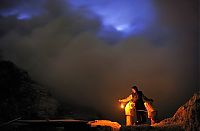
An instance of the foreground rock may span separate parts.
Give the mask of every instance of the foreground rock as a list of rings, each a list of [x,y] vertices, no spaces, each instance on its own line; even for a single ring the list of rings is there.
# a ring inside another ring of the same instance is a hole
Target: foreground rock
[[[193,95],[193,96],[189,101],[179,108],[172,118],[165,119],[163,120],[159,123],[154,125],[156,127],[180,127],[184,130],[189,131],[200,131],[200,92],[198,92]]]
[[[102,129],[100,130],[103,130],[102,127],[106,127],[105,128],[104,130],[108,130],[111,131],[109,130],[115,131],[119,131],[121,126],[119,123],[110,121],[108,120],[94,120],[96,121],[91,121],[87,123],[92,127],[98,127]]]

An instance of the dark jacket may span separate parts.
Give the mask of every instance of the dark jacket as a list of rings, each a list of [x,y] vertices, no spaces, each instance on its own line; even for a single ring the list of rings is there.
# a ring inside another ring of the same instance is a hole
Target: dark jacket
[[[139,91],[136,93],[132,93],[132,99],[133,97],[132,101],[136,104],[135,105],[136,110],[146,110],[145,106],[144,105],[143,96],[144,96],[142,92],[143,91]]]

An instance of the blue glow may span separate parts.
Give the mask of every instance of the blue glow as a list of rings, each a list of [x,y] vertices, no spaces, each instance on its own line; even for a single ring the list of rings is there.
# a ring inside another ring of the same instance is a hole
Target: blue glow
[[[75,9],[78,8],[83,8],[81,7],[87,8],[99,15],[102,19],[102,22],[105,27],[109,26],[113,26],[114,27],[116,31],[123,32],[128,34],[132,34],[141,32],[147,28],[154,21],[155,17],[155,13],[152,0],[102,0],[86,0],[88,1],[80,0],[70,0],[70,2]]]
[[[91,11],[91,14],[85,14],[88,16],[96,14],[97,15],[101,18],[102,26],[100,33],[101,32],[107,31],[112,32],[119,32],[120,34],[127,35],[132,35],[136,34],[141,33],[150,26],[154,22],[156,14],[155,13],[154,4],[152,0],[65,0],[66,2],[66,8],[68,8],[68,1],[71,5],[71,9],[75,9],[85,8]],[[28,2],[26,2],[26,1],[11,8],[0,12],[0,15],[5,16],[14,16],[18,19],[21,20],[25,20],[30,19],[34,16],[42,15],[45,9],[43,5],[48,1],[46,0],[32,0]],[[100,34],[104,34],[106,33],[102,33]]]
[[[8,8],[0,11],[0,15],[5,17],[14,16],[18,19],[21,20],[25,20],[30,19],[34,16],[36,16],[41,15],[43,11],[43,7],[42,6],[45,2],[47,0],[43,0],[37,1],[38,0],[34,0],[30,1],[21,1],[21,4],[20,2],[16,5],[13,7]]]
[[[16,17],[20,20],[23,20],[30,19],[32,16],[28,14],[20,14]]]
[[[121,31],[128,30],[130,25],[126,24],[122,25],[118,25],[114,28],[116,28],[116,30]]]
[[[39,15],[38,11],[21,11],[15,8],[7,11],[1,12],[0,11],[0,15],[5,16],[3,17],[16,16],[17,19],[21,20],[25,20],[30,19],[34,16]]]
[[[0,15],[5,16],[3,17],[13,16],[17,14],[18,12],[18,11],[14,9],[12,10],[8,10],[0,12]]]

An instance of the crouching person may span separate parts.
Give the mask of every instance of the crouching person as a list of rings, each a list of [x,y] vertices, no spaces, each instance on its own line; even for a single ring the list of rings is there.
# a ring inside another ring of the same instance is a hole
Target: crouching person
[[[153,107],[152,102],[153,101],[145,101],[144,103],[146,110],[147,108],[148,118],[150,119],[151,123],[151,125],[156,123],[157,119],[157,110]]]
[[[135,115],[135,106],[133,102],[132,101],[132,96],[131,95],[126,98],[118,101],[121,103],[121,108],[124,108],[125,112],[125,118],[126,126],[130,126],[133,125],[133,118]]]

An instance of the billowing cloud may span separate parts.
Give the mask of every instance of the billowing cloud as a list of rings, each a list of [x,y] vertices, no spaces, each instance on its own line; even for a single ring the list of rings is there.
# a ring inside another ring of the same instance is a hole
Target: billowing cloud
[[[117,100],[126,96],[130,93],[130,88],[133,82],[137,83],[145,95],[154,99],[155,104],[159,111],[160,117],[165,117],[172,114],[176,109],[188,99],[197,88],[198,80],[198,53],[197,49],[198,35],[198,20],[197,1],[182,1],[179,5],[172,2],[160,2],[150,1],[156,11],[156,17],[155,22],[151,24],[141,32],[137,34],[133,32],[124,38],[123,32],[115,30],[112,26],[106,29],[101,15],[88,8],[97,5],[99,1],[83,8],[74,9],[67,1],[60,0],[56,1],[51,0],[49,1],[43,1],[41,5],[39,1],[30,1],[32,2],[20,1],[19,3],[5,2],[5,6],[1,6],[1,11],[0,24],[4,26],[0,26],[0,47],[3,59],[11,60],[21,67],[25,68],[32,76],[36,80],[51,86],[56,96],[72,103],[91,107],[96,109],[103,113],[107,118],[117,120],[122,119],[122,114],[118,106]],[[19,9],[26,12],[22,3],[28,8],[28,14],[34,14],[26,19],[19,19],[20,11],[13,15],[3,15],[2,11],[9,10]],[[120,4],[114,4],[110,1],[110,5],[117,5],[120,9]],[[40,12],[39,15],[31,12]],[[141,19],[137,21],[147,21]],[[99,34],[103,34],[102,38]]]

